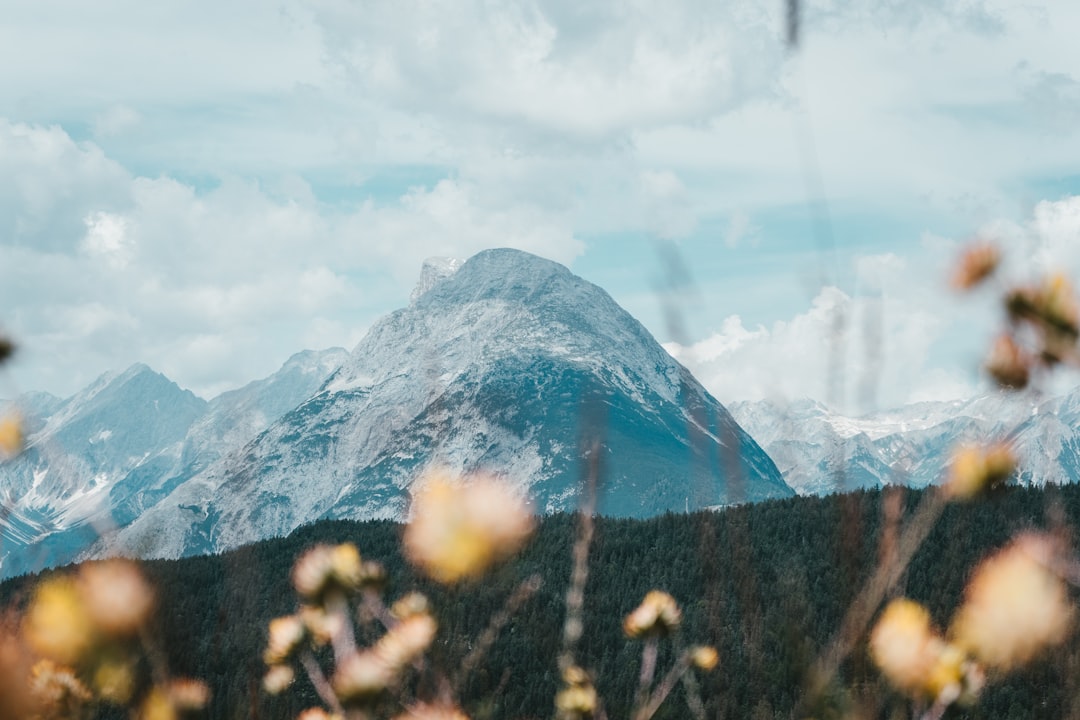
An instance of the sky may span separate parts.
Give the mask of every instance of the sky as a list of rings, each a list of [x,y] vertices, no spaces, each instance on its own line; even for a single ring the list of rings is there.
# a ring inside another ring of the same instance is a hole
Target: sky
[[[142,361],[206,399],[273,372],[296,350],[355,345],[377,318],[406,304],[423,260],[508,245],[549,257],[604,288],[693,370],[719,400],[814,397],[849,413],[980,392],[978,363],[1000,320],[993,290],[959,298],[945,284],[961,243],[979,235],[1000,241],[1011,278],[1032,279],[1054,268],[1080,277],[1080,5],[1070,0],[888,0],[804,2],[799,48],[784,45],[784,0],[236,0],[226,3],[203,0],[6,0],[0,38],[0,327],[22,350],[0,379],[0,397],[38,389],[66,397],[104,372]]]

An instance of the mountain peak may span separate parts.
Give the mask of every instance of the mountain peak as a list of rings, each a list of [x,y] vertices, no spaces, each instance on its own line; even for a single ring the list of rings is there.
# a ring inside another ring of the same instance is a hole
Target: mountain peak
[[[348,357],[348,351],[341,347],[332,347],[322,350],[305,350],[295,353],[287,359],[279,370],[295,369],[307,374],[319,372],[324,374],[335,369]]]
[[[429,295],[433,302],[443,303],[455,300],[469,302],[478,300],[499,299],[515,302],[535,302],[541,295],[560,296],[573,302],[584,292],[599,291],[596,287],[574,274],[563,265],[527,252],[509,248],[496,248],[480,252],[460,264],[449,281],[439,283]]]
[[[420,277],[410,296],[410,303],[415,302],[418,298],[426,293],[443,280],[452,275],[460,268],[463,263],[461,259],[446,257],[432,257],[425,259],[422,265]]]

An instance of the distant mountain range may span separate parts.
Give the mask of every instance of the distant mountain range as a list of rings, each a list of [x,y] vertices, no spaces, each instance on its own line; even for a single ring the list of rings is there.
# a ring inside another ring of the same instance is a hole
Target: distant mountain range
[[[1036,398],[1028,394],[993,393],[962,401],[917,403],[895,410],[856,417],[843,416],[814,401],[805,399],[788,403],[769,401],[730,403],[729,408],[736,420],[760,443],[780,469],[787,483],[800,494],[819,494],[892,484],[923,487],[940,481],[956,448],[961,444],[1002,440],[1012,441],[1021,465],[1016,482],[1026,485],[1059,484],[1080,481],[1080,389],[1061,397]]]
[[[599,510],[606,514],[637,517],[794,495],[769,457],[702,386],[602,290],[554,263],[517,250],[485,250],[467,261],[428,261],[409,305],[379,321],[351,353],[342,349],[297,353],[276,374],[205,402],[142,364],[103,378],[65,401],[37,392],[16,401],[29,420],[29,449],[18,461],[0,467],[5,506],[1,575],[8,576],[89,555],[123,553],[146,557],[171,557],[224,550],[246,542],[282,534],[319,518],[401,518],[407,511],[409,485],[430,467],[496,472],[529,493],[541,513],[575,508],[583,464],[582,436],[599,437],[602,478]]]

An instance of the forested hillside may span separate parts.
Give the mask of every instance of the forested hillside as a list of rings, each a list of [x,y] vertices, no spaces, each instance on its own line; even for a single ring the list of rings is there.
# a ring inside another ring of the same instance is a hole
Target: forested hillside
[[[685,616],[679,635],[689,642],[714,644],[721,654],[718,669],[699,678],[709,718],[788,718],[801,695],[807,668],[839,626],[844,613],[876,561],[881,516],[879,491],[847,495],[770,501],[714,513],[663,516],[648,520],[598,519],[591,555],[580,660],[593,672],[609,718],[626,718],[634,696],[642,646],[623,635],[621,621],[651,588],[665,589],[681,603]],[[146,563],[145,572],[158,589],[159,605],[154,633],[174,675],[204,678],[214,690],[208,718],[289,718],[318,701],[303,674],[289,692],[270,698],[261,689],[267,622],[297,608],[288,573],[299,552],[316,542],[354,541],[365,557],[383,562],[388,572],[388,600],[418,588],[432,600],[440,626],[430,665],[453,675],[476,638],[519,583],[538,572],[544,586],[520,608],[476,670],[457,688],[463,707],[474,718],[550,718],[559,679],[556,665],[577,518],[558,514],[544,519],[523,553],[481,581],[448,590],[418,577],[400,554],[401,526],[387,522],[324,522],[302,528],[287,538],[257,543],[222,555]],[[901,582],[902,593],[926,604],[942,627],[960,600],[967,574],[977,560],[1023,527],[1044,527],[1059,507],[1071,528],[1080,523],[1080,487],[1012,489],[975,504],[949,506]],[[1053,654],[1000,682],[993,680],[975,708],[950,711],[949,717],[990,718],[1067,717],[1079,692],[1080,641],[1073,637]],[[905,702],[889,690],[860,650],[824,702],[797,710],[816,717],[835,717],[855,703],[883,718]],[[0,587],[5,603],[23,603],[32,578],[16,578]],[[686,706],[678,688],[656,717],[683,718]],[[909,515],[920,495],[909,491],[904,501]]]

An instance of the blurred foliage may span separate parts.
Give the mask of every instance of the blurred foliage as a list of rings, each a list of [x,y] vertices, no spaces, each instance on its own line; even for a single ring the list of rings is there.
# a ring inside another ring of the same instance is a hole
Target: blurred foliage
[[[773,501],[711,513],[663,516],[648,520],[597,519],[585,605],[585,632],[577,649],[581,664],[592,672],[609,717],[627,717],[635,697],[641,644],[626,638],[620,625],[648,591],[661,586],[682,602],[682,635],[714,645],[720,651],[717,671],[700,679],[708,717],[741,718],[788,717],[802,694],[808,666],[838,625],[877,561],[882,512],[880,492],[857,492],[850,495]],[[557,662],[575,518],[558,514],[544,519],[516,561],[501,566],[477,582],[444,587],[413,571],[401,553],[402,526],[388,522],[321,522],[299,529],[287,538],[265,541],[221,555],[144,563],[144,574],[157,589],[159,608],[151,628],[174,674],[205,679],[212,691],[206,718],[290,718],[319,701],[314,690],[302,675],[289,693],[270,697],[261,690],[267,622],[297,609],[289,578],[295,558],[316,543],[354,542],[364,556],[386,566],[389,601],[417,588],[429,597],[440,627],[429,656],[437,667],[455,668],[517,585],[536,572],[545,578],[542,588],[522,604],[457,695],[472,718],[550,718],[560,681]],[[1069,526],[1080,522],[1080,485],[1040,489],[1004,488],[980,503],[949,506],[910,566],[897,592],[925,605],[938,626],[944,626],[962,598],[965,584],[978,561],[1022,530],[1050,524],[1048,508],[1060,508]],[[1072,641],[989,686],[975,708],[950,708],[948,718],[1068,717],[1072,712],[1080,653]],[[840,678],[812,711],[818,717],[907,715],[906,700],[885,686],[861,646],[843,665]],[[24,607],[40,577],[22,577],[0,584],[0,602]],[[656,718],[683,717],[686,707],[680,698],[661,707]],[[910,515],[923,492],[906,490],[905,509]],[[126,717],[126,710],[103,708],[97,717]],[[673,650],[664,646],[660,662],[670,664]]]

